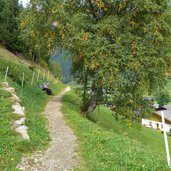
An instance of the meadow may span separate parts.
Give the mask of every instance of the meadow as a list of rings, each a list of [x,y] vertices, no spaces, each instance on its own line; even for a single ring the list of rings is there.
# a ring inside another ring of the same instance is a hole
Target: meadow
[[[80,114],[80,105],[81,101],[74,91],[73,91],[64,96],[62,110],[64,114],[66,120],[69,125],[73,128],[76,135],[79,146],[77,149],[78,154],[81,156],[80,161],[80,166],[77,170],[104,171],[122,171],[131,170],[135,171],[144,170],[142,171],[150,170],[148,171],[157,170],[164,171],[169,170],[167,166],[164,143],[162,134],[147,128],[142,127],[133,127],[130,129],[123,126],[124,122],[116,120],[113,116],[110,110],[102,106],[96,109],[90,116],[89,120]],[[168,139],[171,141],[171,138]],[[171,146],[171,142],[169,145]]]

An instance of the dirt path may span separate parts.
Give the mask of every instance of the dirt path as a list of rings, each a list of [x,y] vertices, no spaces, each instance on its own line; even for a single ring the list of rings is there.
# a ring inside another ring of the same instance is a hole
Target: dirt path
[[[61,99],[64,94],[71,89],[69,88],[71,87],[67,87],[64,92],[49,101],[45,109],[44,113],[49,122],[49,128],[48,128],[50,133],[51,141],[50,145],[47,151],[43,152],[38,152],[31,157],[29,158],[23,158],[21,163],[19,164],[17,168],[28,171],[65,171],[72,170],[77,164],[76,154],[74,151],[76,144],[76,138],[71,129],[66,125],[61,112],[60,111],[61,103]]]

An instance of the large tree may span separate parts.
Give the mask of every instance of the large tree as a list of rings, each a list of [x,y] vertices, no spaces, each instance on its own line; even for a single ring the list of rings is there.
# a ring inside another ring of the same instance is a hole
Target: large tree
[[[93,111],[97,105],[104,104],[116,106],[116,112],[122,114],[123,117],[134,119],[142,117],[146,113],[149,108],[146,102],[143,98],[144,94],[149,94],[159,88],[163,87],[165,82],[165,72],[169,63],[169,58],[168,54],[170,42],[170,29],[169,22],[167,21],[169,12],[167,0],[158,1],[158,0],[99,0],[76,0],[56,1],[50,2],[46,0],[32,0],[30,8],[32,18],[34,17],[35,24],[31,23],[32,29],[34,36],[34,40],[41,38],[42,42],[52,47],[63,47],[72,55],[73,69],[78,82],[83,86],[82,96],[83,100],[82,111],[87,115]],[[35,23],[39,24],[37,28]]]

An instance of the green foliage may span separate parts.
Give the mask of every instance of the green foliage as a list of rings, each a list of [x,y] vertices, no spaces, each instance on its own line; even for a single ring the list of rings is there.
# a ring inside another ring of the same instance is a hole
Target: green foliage
[[[48,65],[46,61],[45,60],[40,58],[39,61],[39,63],[43,68],[48,69]]]
[[[165,89],[169,94],[171,97],[171,79],[169,79],[167,80],[167,84],[165,88]]]
[[[24,42],[21,41],[19,37],[20,32],[18,26],[19,28],[17,18],[20,12],[21,7],[19,5],[18,0],[1,0],[0,3],[0,38],[0,42],[6,46],[9,49],[13,51],[19,51],[19,52],[23,51],[24,47]]]
[[[169,50],[169,40],[170,30],[167,21],[167,13],[168,9],[166,0],[161,2],[152,1],[150,5],[148,1],[139,2],[141,1],[117,1],[111,5],[105,1],[102,1],[104,6],[100,8],[95,2],[91,4],[85,3],[78,12],[71,8],[74,17],[70,24],[77,25],[78,30],[72,32],[73,34],[73,38],[69,44],[70,51],[73,52],[73,62],[75,71],[80,83],[82,83],[84,93],[88,99],[88,104],[96,95],[95,103],[100,104],[106,103],[108,105],[114,104],[113,105],[117,106],[117,112],[126,118],[130,118],[134,120],[139,117],[141,118],[145,113],[150,113],[147,109],[148,105],[144,103],[143,94],[150,93],[159,87],[164,85],[164,73],[167,66],[166,58],[168,60],[167,53]],[[137,110],[139,111],[140,115],[136,115]],[[85,80],[89,81],[87,85],[85,84]],[[99,10],[99,13],[92,13]],[[161,46],[164,51],[161,52]],[[135,8],[138,4],[139,8]],[[74,1],[72,5],[76,4]],[[87,10],[88,6],[90,10]],[[78,18],[74,18],[75,15]],[[84,22],[84,24],[78,24]]]
[[[69,125],[73,128],[76,135],[79,146],[78,152],[81,156],[81,161],[85,160],[85,166],[79,170],[86,170],[109,171],[120,170],[124,171],[131,170],[160,170],[162,171],[169,170],[167,167],[167,162],[164,155],[165,151],[162,134],[156,133],[150,129],[138,130],[134,129],[132,132],[132,137],[129,131],[122,132],[120,124],[116,122],[113,122],[114,126],[110,125],[115,129],[113,130],[107,130],[102,128],[96,124],[91,122],[80,115],[79,108],[81,100],[75,93],[71,92],[64,96],[62,110],[67,121]],[[99,108],[99,111],[95,111],[105,117],[105,115],[112,114],[107,110]],[[151,134],[154,138],[156,135],[158,141],[155,142],[150,138]],[[139,133],[144,137],[138,136]],[[160,146],[159,151],[156,147]],[[156,145],[151,146],[154,142]],[[80,163],[83,165],[84,161]]]
[[[61,67],[59,63],[60,62],[54,61],[49,63],[49,68],[55,78],[59,78],[57,79],[61,80]]]
[[[97,105],[102,104],[113,105],[117,106],[117,112],[123,115],[123,118],[128,118],[133,120],[140,119],[144,114],[149,113],[148,105],[143,99],[143,94],[150,94],[165,85],[165,71],[167,70],[169,61],[170,35],[169,8],[167,0],[159,1],[144,1],[136,0],[132,1],[128,0],[122,1],[108,1],[104,0],[86,1],[83,4],[78,1],[67,1],[67,4],[62,1],[43,1],[33,0],[30,7],[27,12],[27,17],[23,18],[24,23],[22,27],[26,39],[32,38],[34,47],[49,47],[50,51],[56,47],[63,48],[71,54],[73,66],[73,70],[77,81],[82,85],[83,108],[85,113],[87,114],[94,110]],[[139,115],[136,114],[138,110]]]
[[[38,59],[41,63],[42,62],[40,58],[44,58],[42,59],[47,63],[50,57],[50,54],[52,50],[51,39],[55,38],[53,33],[49,24],[50,21],[48,19],[46,24],[44,24],[44,22],[47,18],[40,13],[39,14],[39,10],[37,9],[39,5],[41,6],[41,2],[42,3],[46,4],[42,1],[39,2],[40,4],[35,4],[34,1],[31,2],[33,5],[23,10],[19,17],[20,27],[21,32],[20,36],[21,38],[25,43],[28,49],[28,58],[31,59],[32,59],[37,62]],[[49,2],[46,3],[49,4]],[[46,11],[47,13],[49,12],[47,11]]]
[[[165,91],[160,91],[155,94],[155,99],[159,105],[159,106],[163,106],[168,104],[170,101],[170,97],[169,92]]]

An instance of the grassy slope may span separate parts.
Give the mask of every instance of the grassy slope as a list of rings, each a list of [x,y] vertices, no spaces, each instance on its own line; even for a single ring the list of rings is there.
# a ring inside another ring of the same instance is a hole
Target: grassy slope
[[[11,52],[5,49],[7,48],[3,47],[0,43],[0,57],[3,58],[10,60],[11,60],[16,63],[22,63],[26,65],[27,66],[31,65],[31,62],[27,60],[27,61],[22,57],[20,55],[20,58],[15,55]]]
[[[22,154],[29,153],[35,150],[44,148],[48,143],[49,139],[49,135],[47,129],[45,128],[46,124],[46,120],[41,113],[44,109],[49,97],[39,89],[38,84],[43,82],[43,76],[41,75],[39,80],[34,82],[34,84],[31,88],[30,84],[32,77],[33,72],[29,68],[25,63],[20,64],[15,56],[9,52],[4,49],[0,47],[0,82],[3,81],[5,70],[8,65],[9,67],[9,73],[7,81],[9,82],[10,86],[13,86],[16,90],[17,94],[21,100],[23,105],[26,109],[26,124],[29,128],[29,133],[31,140],[29,141],[23,141],[20,135],[15,132],[12,128],[12,122],[19,117],[12,113],[11,102],[9,99],[10,95],[2,90],[0,90],[0,123],[1,121],[0,128],[0,170],[7,170],[12,171],[16,170],[15,168],[16,164],[20,161]],[[65,86],[60,83],[55,84],[51,81],[51,86],[56,95],[63,90]],[[25,74],[25,83],[23,89],[21,86],[21,80],[23,71]]]
[[[138,130],[134,128],[131,130],[124,130],[118,122],[111,116],[111,112],[105,108],[101,107],[94,112],[91,119],[100,118],[98,124],[102,125],[107,128],[113,128],[111,129],[105,129],[98,125],[91,122],[85,118],[80,115],[79,108],[79,104],[80,100],[76,94],[71,92],[64,96],[63,101],[63,105],[62,110],[69,125],[73,128],[78,138],[79,148],[79,152],[85,162],[85,170],[98,171],[113,171],[136,170],[134,171],[143,170],[163,170],[163,171],[167,170],[165,152],[163,139],[162,134],[153,131],[149,129],[143,128],[142,130]],[[109,127],[110,124],[113,127]]]
[[[154,151],[159,152],[163,159],[164,157],[165,159],[165,150],[163,134],[160,133],[160,131],[156,131],[145,127],[137,128],[134,127],[129,129],[125,127],[124,129],[123,124],[125,123],[121,123],[112,116],[112,112],[108,109],[102,106],[100,106],[91,114],[90,118],[93,122],[97,123],[101,126],[108,129],[113,129],[115,132],[116,133],[120,134],[121,133],[130,138],[131,139],[133,139],[147,146],[147,148],[152,148]],[[171,137],[168,137],[170,150],[171,148]]]

